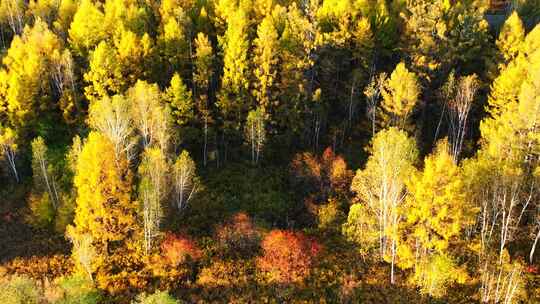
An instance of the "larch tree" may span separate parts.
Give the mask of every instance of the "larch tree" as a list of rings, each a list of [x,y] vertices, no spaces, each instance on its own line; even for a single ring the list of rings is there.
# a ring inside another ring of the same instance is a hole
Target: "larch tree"
[[[68,41],[69,35],[69,30],[74,17],[77,12],[79,8],[79,1],[73,0],[60,0],[58,6],[58,12],[56,18],[53,23],[53,27],[56,33],[66,41]]]
[[[112,95],[121,93],[125,88],[125,81],[122,77],[122,69],[117,58],[116,50],[107,41],[101,41],[93,51],[91,52],[89,62],[89,68],[84,75],[84,79],[88,84],[84,89],[86,98],[91,101]]]
[[[466,164],[469,187],[472,191],[471,197],[480,209],[479,226],[477,233],[479,240],[479,267],[482,271],[480,293],[484,302],[507,302],[519,297],[519,292],[523,287],[523,266],[518,261],[513,261],[508,249],[515,242],[529,242],[534,246],[535,239],[534,234],[522,232],[534,229],[527,223],[534,223],[529,214],[531,210],[537,209],[538,181],[535,175],[540,153],[538,121],[540,114],[539,82],[540,50],[527,48],[538,41],[527,41],[530,35],[538,35],[532,32],[527,37],[520,55],[508,64],[494,84],[489,101],[491,116],[484,119],[480,126],[481,136],[481,148],[476,157]]]
[[[425,0],[419,1],[407,1],[406,12],[403,16],[405,20],[405,33],[404,37],[408,54],[411,56],[412,62],[416,72],[423,78],[430,80],[435,77],[437,71],[441,66],[442,63],[446,58],[443,53],[447,39],[446,35],[447,27],[444,22],[445,20],[445,8],[443,2],[439,0],[435,1]]]
[[[462,239],[464,231],[474,223],[477,209],[473,207],[468,199],[468,194],[466,190],[461,168],[455,164],[448,142],[444,140],[438,144],[434,153],[425,159],[423,172],[415,172],[407,182],[408,195],[402,210],[406,219],[403,224],[401,236],[404,240],[399,249],[399,263],[402,268],[413,268],[413,275],[412,279],[422,292],[437,297],[443,296],[446,292],[446,288],[455,282],[464,282],[466,278],[466,272],[455,264],[451,252]],[[443,267],[451,274],[433,273],[433,269]]]
[[[364,169],[359,169],[352,181],[351,189],[356,195],[355,199],[356,203],[350,209],[347,221],[343,228],[346,236],[353,241],[358,243],[366,255],[371,250],[376,250],[380,259],[391,262],[391,283],[395,283],[394,268],[397,260],[399,242],[398,229],[403,217],[400,211],[406,198],[406,181],[414,170],[414,165],[418,154],[415,141],[407,136],[406,132],[393,128],[379,131],[373,139],[372,146],[369,150],[371,154]]]
[[[504,112],[509,111],[508,106],[514,105],[517,101],[521,89],[521,85],[525,80],[529,66],[529,61],[533,54],[540,46],[540,27],[536,26],[532,31],[527,34],[524,41],[519,48],[519,53],[514,60],[510,61],[507,65],[502,68],[498,77],[491,83],[491,89],[488,96],[488,105],[487,110],[492,117],[496,119]]]
[[[151,75],[152,69],[152,63],[154,52],[154,44],[149,34],[145,33],[141,34],[134,30],[130,30],[129,26],[122,26],[116,30],[112,40],[116,51],[117,61],[121,70],[122,79],[125,83],[124,90],[133,85],[139,80],[147,79]]]
[[[34,124],[41,118],[40,114],[50,113],[58,107],[54,102],[50,82],[52,81],[51,76],[53,55],[61,53],[63,48],[62,41],[50,30],[45,22],[37,18],[32,27],[26,25],[21,36],[14,37],[10,47],[2,60],[4,71],[0,77],[0,98],[6,101],[6,114],[12,126],[26,126]]]
[[[206,166],[208,154],[208,146],[209,126],[212,121],[212,110],[210,106],[211,86],[211,82],[214,72],[213,68],[214,56],[212,46],[207,36],[203,33],[198,33],[198,34],[195,40],[195,53],[194,64],[195,68],[193,77],[194,83],[194,96],[196,99],[197,108],[202,120],[204,137],[203,142],[203,166]]]
[[[219,95],[218,105],[222,114],[226,129],[233,130],[239,128],[247,109],[246,104],[247,92],[249,84],[248,53],[250,45],[248,38],[248,16],[245,10],[238,8],[228,19],[227,29],[221,41],[221,45],[223,49],[223,74],[221,88]]]
[[[409,118],[418,101],[420,93],[420,85],[416,75],[408,70],[404,63],[399,63],[388,79],[385,82],[381,92],[383,99],[381,105],[381,109],[382,123],[383,127],[394,126],[402,129],[406,127]]]
[[[144,251],[146,255],[150,254],[153,250],[156,237],[160,235],[161,222],[164,215],[163,204],[169,192],[168,185],[169,164],[161,148],[149,147],[143,152],[142,161],[138,169],[140,180],[138,190],[139,198],[141,205],[141,210],[143,222],[144,246]]]
[[[73,255],[77,269],[88,275],[95,274],[100,287],[105,288],[115,280],[115,269],[122,267],[122,263],[126,263],[122,257],[126,252],[126,246],[133,242],[140,230],[136,220],[137,204],[131,200],[131,177],[128,167],[128,162],[124,154],[116,155],[115,146],[109,138],[97,132],[91,132],[77,160],[77,170],[74,180],[74,184],[77,190],[76,208],[74,225],[68,227],[68,234],[75,245]],[[91,249],[83,252],[81,248]]]
[[[191,158],[188,152],[184,150],[176,159],[172,169],[173,181],[172,181],[174,200],[176,206],[179,211],[181,211],[187,208],[189,202],[200,189],[200,184],[199,179],[196,173],[196,164]]]
[[[57,0],[36,0],[34,1],[29,1],[27,9],[26,14],[31,16],[35,19],[39,18],[45,22],[52,28],[53,21],[55,20],[58,13],[59,1]]]
[[[443,0],[420,0],[418,1],[406,1],[405,11],[400,15],[404,18],[405,30],[403,37],[406,51],[412,59],[412,68],[425,83],[432,82],[449,71],[451,67],[460,64],[466,71],[482,69],[482,64],[489,38],[489,27],[484,18],[484,9],[478,1],[466,1],[454,2]]]
[[[182,128],[186,127],[194,122],[195,118],[195,106],[191,91],[187,87],[178,73],[175,73],[170,81],[170,86],[165,90],[164,99],[171,109],[171,113],[175,122],[175,124]]]
[[[77,161],[81,153],[85,141],[77,135],[72,138],[72,143],[64,156],[65,164],[63,175],[61,180],[58,181],[61,183],[60,205],[56,211],[55,218],[55,230],[60,233],[65,234],[67,226],[73,222],[76,205],[77,192],[73,184],[73,177],[75,176],[77,169]]]
[[[521,45],[524,41],[525,37],[525,31],[523,23],[521,19],[515,10],[506,20],[500,31],[496,44],[498,48],[503,60],[502,64],[504,66],[514,59],[519,54]]]
[[[278,34],[271,15],[267,15],[259,25],[257,29],[257,37],[254,41],[254,53],[253,64],[255,68],[254,71],[254,75],[256,80],[255,84],[254,95],[263,114],[264,115],[269,115],[271,108],[271,106],[275,98],[275,80],[277,73],[279,47]]]
[[[102,41],[109,37],[110,33],[107,32],[104,14],[92,0],[82,0],[74,16],[69,29],[69,40],[75,51],[80,56],[85,56],[92,50]]]
[[[84,80],[88,84],[85,88],[85,94],[88,100],[98,99],[108,95],[121,94],[140,79],[145,79],[150,70],[148,61],[152,53],[152,42],[148,34],[140,36],[121,25],[116,31],[111,42],[105,41],[101,41],[91,53],[89,63],[89,68],[84,75]]]
[[[191,55],[192,49],[191,40],[192,36],[190,25],[189,11],[190,7],[186,7],[177,0],[167,0],[161,2],[159,10],[161,18],[161,22],[159,28],[159,34],[157,38],[157,43],[161,56],[166,63],[169,71],[165,76],[169,76],[185,67],[188,62]]]

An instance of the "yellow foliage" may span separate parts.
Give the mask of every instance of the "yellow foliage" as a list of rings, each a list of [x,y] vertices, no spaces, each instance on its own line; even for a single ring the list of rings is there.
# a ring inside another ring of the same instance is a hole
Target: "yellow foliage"
[[[407,183],[409,194],[402,209],[403,215],[407,218],[402,228],[406,234],[402,236],[405,240],[400,249],[400,262],[403,268],[414,267],[414,274],[411,279],[425,292],[433,296],[443,296],[448,282],[464,282],[465,271],[458,271],[452,260],[448,255],[452,246],[456,244],[462,237],[462,233],[468,226],[473,225],[477,209],[472,206],[465,188],[462,171],[454,162],[449,150],[446,140],[438,144],[435,154],[426,157],[423,172],[414,173]]]
[[[85,94],[87,99],[92,100],[99,99],[123,91],[126,85],[124,80],[122,77],[122,71],[114,49],[106,42],[102,40],[91,54],[90,58],[89,71],[84,74],[84,80],[90,84],[89,86],[85,87]]]
[[[115,159],[114,146],[110,140],[103,135],[92,131],[77,160],[77,171],[74,181],[77,192],[77,206],[75,220],[75,226],[78,231],[92,233],[97,243],[104,244],[108,242],[122,240],[128,237],[135,230],[137,226],[134,220],[134,213],[136,209],[136,204],[130,200],[131,182],[131,177],[127,169],[127,162],[126,158]]]
[[[105,22],[105,17],[101,10],[96,6],[92,0],[82,0],[78,9],[73,18],[69,31],[69,39],[71,44],[80,55],[84,55],[98,45],[100,41],[105,39],[110,35],[108,34]]]
[[[5,100],[7,113],[13,125],[23,125],[27,124],[37,117],[37,114],[51,107],[50,100],[51,91],[48,82],[52,70],[51,63],[60,53],[63,46],[61,41],[53,32],[48,29],[47,24],[38,18],[32,27],[26,26],[21,36],[15,36],[7,53],[3,60],[5,68],[4,72],[0,73],[0,98]]]
[[[403,62],[398,64],[384,85],[381,93],[383,97],[383,101],[381,105],[383,112],[383,120],[385,126],[395,126],[400,128],[404,128],[408,118],[416,104],[420,93],[420,86],[416,75],[408,70]]]
[[[511,61],[517,56],[524,41],[525,37],[525,32],[523,24],[517,12],[515,10],[510,17],[506,20],[500,32],[498,39],[496,43],[506,63]]]
[[[255,54],[253,61],[255,67],[254,76],[256,77],[257,81],[255,85],[254,95],[256,98],[263,113],[269,113],[271,103],[275,97],[272,93],[277,72],[278,55],[279,49],[278,38],[278,34],[273,22],[273,18],[268,14],[257,28],[257,37],[254,42],[255,46],[254,54]]]
[[[123,267],[124,271],[128,269],[128,265],[135,261],[129,254],[135,244],[133,239],[140,232],[136,217],[137,203],[131,200],[131,177],[125,157],[116,158],[114,146],[109,139],[97,132],[91,132],[77,160],[77,170],[74,180],[74,184],[77,189],[76,209],[74,225],[67,228],[70,236],[75,244],[85,239],[90,240],[85,246],[92,249],[92,253],[87,262],[90,266],[79,265],[78,269],[85,269],[90,273],[95,270],[99,284],[103,287],[124,277],[120,274],[112,274],[111,269],[118,267]],[[80,251],[74,251],[74,257],[77,263],[81,264]]]

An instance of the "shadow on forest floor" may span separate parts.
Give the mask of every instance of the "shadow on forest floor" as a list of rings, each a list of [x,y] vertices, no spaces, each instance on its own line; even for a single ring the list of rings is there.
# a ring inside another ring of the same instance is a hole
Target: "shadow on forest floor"
[[[17,187],[10,187],[0,192],[0,241],[2,245],[0,247],[0,263],[5,263],[17,257],[25,258],[35,256],[44,256],[56,254],[63,254],[67,253],[70,247],[64,237],[48,230],[35,229],[28,224],[25,219],[25,213],[26,203],[24,198],[26,193],[24,185],[20,185]]]

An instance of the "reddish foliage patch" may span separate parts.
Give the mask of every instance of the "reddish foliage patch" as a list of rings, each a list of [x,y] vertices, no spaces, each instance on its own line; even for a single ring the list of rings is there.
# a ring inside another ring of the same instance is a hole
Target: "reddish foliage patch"
[[[537,266],[531,265],[526,268],[526,270],[527,272],[533,274],[538,274],[539,272],[539,268]]]
[[[185,262],[189,259],[194,260],[198,260],[202,255],[202,251],[200,250],[192,239],[186,236],[178,234],[168,233],[164,239],[161,245],[162,255],[167,259],[170,264],[176,265],[181,264]]]
[[[291,174],[293,178],[292,182],[297,189],[303,189],[305,195],[313,198],[315,202],[326,202],[330,196],[347,196],[349,193],[349,187],[353,175],[352,171],[348,169],[345,160],[340,156],[336,155],[329,146],[320,157],[307,152],[296,155],[291,164]]]
[[[281,283],[290,283],[302,281],[309,273],[316,257],[322,248],[318,243],[311,239],[306,237],[304,233],[280,230],[273,230],[263,239],[262,246],[265,255],[258,259],[257,264],[260,269],[268,274],[270,281]]]

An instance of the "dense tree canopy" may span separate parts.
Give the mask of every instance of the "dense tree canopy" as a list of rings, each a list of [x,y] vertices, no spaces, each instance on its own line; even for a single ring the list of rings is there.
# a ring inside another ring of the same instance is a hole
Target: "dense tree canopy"
[[[540,303],[540,24],[540,1],[420,0],[0,0],[0,285],[0,293],[11,303],[464,303]]]

